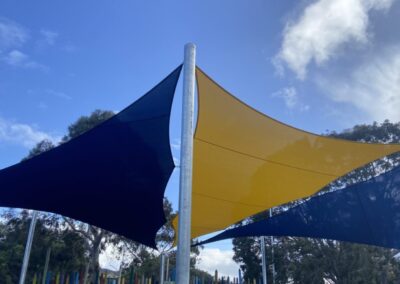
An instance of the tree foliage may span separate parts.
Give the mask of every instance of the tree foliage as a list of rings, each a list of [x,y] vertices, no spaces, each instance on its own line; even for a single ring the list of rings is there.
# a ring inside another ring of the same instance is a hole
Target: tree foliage
[[[78,136],[89,130],[112,117],[115,114],[111,111],[97,110],[95,110],[88,116],[81,116],[75,123],[71,124],[68,128],[68,133],[62,138],[63,142],[65,142]]]
[[[86,260],[84,242],[82,238],[77,234],[71,231],[63,229],[59,227],[57,228],[46,222],[42,215],[38,220],[36,225],[30,258],[27,282],[31,281],[34,273],[43,271],[47,248],[51,248],[52,261],[51,266],[51,270],[67,272],[80,270],[83,266]],[[0,280],[7,284],[18,283],[18,279],[22,263],[26,240],[30,224],[31,218],[27,211],[17,212],[13,210],[8,210],[3,216],[3,221],[0,225],[0,274],[1,276]]]

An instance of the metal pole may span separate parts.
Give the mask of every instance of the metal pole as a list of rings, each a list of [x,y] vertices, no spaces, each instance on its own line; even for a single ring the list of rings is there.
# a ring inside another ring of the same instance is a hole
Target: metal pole
[[[25,249],[23,262],[20,275],[19,284],[24,284],[25,282],[26,275],[31,249],[34,233],[38,215],[38,211],[33,211],[32,217],[31,221],[27,240]]]
[[[122,282],[122,268],[123,270],[122,265],[122,261],[121,263],[119,273],[118,280],[118,284],[121,284]]]
[[[123,246],[122,249],[122,254],[121,261],[119,269],[119,271],[118,284],[121,284],[122,282],[122,278],[123,264],[125,253],[125,246]]]
[[[169,281],[169,258],[167,255],[166,260],[166,275],[165,277],[166,281],[170,282]]]
[[[265,245],[265,237],[263,236],[260,237],[261,243],[262,261],[262,268],[263,284],[267,284],[267,264],[266,260]]]
[[[158,283],[163,284],[164,284],[164,277],[165,273],[164,270],[164,266],[165,262],[164,253],[161,253],[160,258],[160,282]]]
[[[44,269],[43,274],[44,276],[42,280],[42,284],[46,284],[47,278],[48,267],[50,258],[51,251],[51,247],[50,246],[47,250],[46,256]]]
[[[271,243],[271,250],[272,258],[271,256],[272,268],[272,280],[273,284],[275,284],[275,276],[276,272],[275,272],[274,255],[274,245],[273,247],[274,237],[272,236],[270,237]],[[272,208],[270,208],[269,211],[269,216],[271,219],[272,215]]]
[[[196,48],[194,44],[190,43],[185,45],[183,80],[183,90],[182,117],[180,165],[180,181],[179,204],[178,242],[177,249],[177,284],[189,284],[190,272],[190,257],[191,235],[191,206],[192,184],[192,171],[193,149],[193,125],[194,103],[195,79],[195,58]]]

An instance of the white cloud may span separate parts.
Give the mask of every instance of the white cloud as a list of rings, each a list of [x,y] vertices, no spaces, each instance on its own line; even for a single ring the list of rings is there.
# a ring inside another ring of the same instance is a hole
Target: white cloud
[[[369,13],[374,10],[377,11],[387,11],[395,0],[318,0],[307,6],[296,21],[288,23],[284,31],[281,49],[273,61],[278,73],[282,73],[284,64],[295,73],[299,79],[305,79],[307,72],[307,66],[312,62],[320,65],[335,56],[341,47],[347,43],[354,43],[363,44],[368,43],[370,35],[368,30],[369,26]]]
[[[120,268],[121,263],[121,259],[118,258],[117,248],[113,245],[107,245],[105,250],[100,253],[99,258],[99,263],[101,268],[109,269],[114,271],[118,271]]]
[[[223,250],[216,248],[205,248],[200,251],[200,261],[198,265],[199,269],[209,272],[213,276],[217,269],[220,276],[238,277],[238,272],[239,266],[234,262],[232,258],[234,254],[232,250]]]
[[[181,147],[181,140],[176,138],[175,138],[171,144],[172,149],[179,151]]]
[[[400,46],[388,49],[384,52],[380,52],[363,64],[354,70],[349,76],[345,76],[338,78],[319,78],[317,81],[320,87],[335,101],[349,103],[365,113],[372,119],[379,121],[386,119],[396,121],[400,121]]]
[[[62,49],[67,52],[70,53],[74,52],[78,49],[74,44],[70,43],[69,43],[65,45]]]
[[[176,166],[180,166],[180,159],[175,156],[173,156],[173,161],[175,165]]]
[[[47,94],[57,97],[67,100],[71,100],[73,98],[67,94],[63,92],[57,91],[51,89],[47,89],[46,92]]]
[[[7,19],[3,18],[0,17],[0,51],[6,49],[20,46],[26,42],[28,38],[28,32],[21,26]]]
[[[18,123],[10,121],[0,118],[0,142],[12,143],[23,146],[27,148],[31,148],[41,141],[45,139],[52,141],[56,143],[60,141],[61,137],[51,135],[42,131],[38,130],[37,128],[27,124]]]
[[[48,67],[33,60],[25,53],[20,50],[26,43],[29,38],[28,32],[25,28],[18,24],[10,20],[0,17],[0,62],[3,62],[15,68],[36,69],[40,69],[45,71],[48,70]],[[58,35],[57,33],[47,30],[41,30],[41,32],[43,39],[40,41],[44,44],[53,45]]]
[[[48,108],[48,105],[47,104],[43,102],[39,102],[38,107],[38,108],[43,109],[43,110]]]
[[[122,251],[119,250],[118,247],[123,246],[123,242],[119,242],[119,244],[118,245],[112,244],[107,244],[104,250],[100,253],[99,258],[99,263],[101,268],[115,271],[119,271],[121,264],[131,263],[133,260],[133,255],[129,253],[126,249],[122,249]]]
[[[6,57],[4,57],[4,61],[8,64],[14,66],[19,66],[23,64],[28,60],[28,56],[25,54],[17,50],[12,50],[11,53],[10,51]]]
[[[279,91],[272,94],[272,97],[279,98],[283,100],[287,108],[292,110],[297,109],[301,111],[305,111],[309,110],[310,107],[300,102],[298,97],[297,90],[293,87],[285,87]]]
[[[181,140],[176,138],[171,142],[171,148],[172,148],[174,164],[178,166],[180,165],[180,159],[174,154],[180,154],[181,142]]]
[[[18,50],[14,49],[1,58],[0,59],[9,65],[15,67],[17,67],[29,69],[39,69],[45,70],[49,69],[45,66],[30,59],[28,55]]]
[[[43,38],[42,38],[40,42],[49,45],[54,45],[59,35],[57,32],[52,31],[44,29],[43,28],[40,32]]]

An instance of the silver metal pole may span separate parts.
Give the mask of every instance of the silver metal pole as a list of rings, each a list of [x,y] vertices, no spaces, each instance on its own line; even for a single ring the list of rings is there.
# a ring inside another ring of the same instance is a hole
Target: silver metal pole
[[[169,281],[169,257],[167,254],[166,261],[166,275],[165,277],[166,281],[170,282]]]
[[[127,247],[123,246],[122,249],[122,254],[121,261],[119,269],[119,271],[118,284],[121,284],[122,282],[122,277],[123,265],[125,253],[125,248]]]
[[[272,258],[271,256],[272,268],[272,280],[273,284],[275,284],[275,279],[276,275],[275,277],[276,272],[275,272],[274,255],[274,244],[273,246],[274,241],[274,237],[272,236],[270,237],[271,243],[271,250]],[[272,208],[270,208],[269,211],[269,217],[272,217]]]
[[[191,235],[191,206],[192,184],[192,171],[193,149],[193,126],[194,104],[195,80],[195,60],[196,48],[194,44],[190,43],[185,45],[184,57],[183,88],[182,117],[180,167],[180,181],[179,204],[178,242],[177,249],[177,284],[189,284],[190,272],[190,257]]]
[[[161,253],[160,258],[160,282],[158,283],[163,284],[164,284],[164,276],[165,274],[164,269],[165,261],[165,257],[164,253]]]
[[[42,284],[45,284],[47,280],[46,278],[47,278],[48,269],[50,257],[51,252],[51,248],[50,246],[47,250],[46,255],[45,264],[43,274]]]
[[[122,282],[122,268],[123,270],[122,265],[122,261],[119,269],[118,284],[121,284]]]
[[[262,260],[262,269],[263,283],[266,284],[267,284],[267,264],[266,260],[265,243],[265,237],[263,236],[260,237],[261,242],[261,246]]]
[[[38,211],[33,211],[32,217],[31,221],[27,240],[25,249],[23,262],[20,275],[19,284],[24,284],[25,282],[26,274],[28,266],[30,254],[31,252],[32,243],[35,229],[38,215]]]

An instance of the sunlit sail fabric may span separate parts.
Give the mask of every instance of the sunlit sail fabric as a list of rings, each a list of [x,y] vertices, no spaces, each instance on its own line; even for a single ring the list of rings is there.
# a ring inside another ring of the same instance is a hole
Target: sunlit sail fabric
[[[109,230],[146,245],[155,247],[155,234],[166,221],[163,209],[163,198],[166,185],[174,167],[169,138],[169,123],[172,102],[181,67],[179,67],[163,81],[131,105],[110,119],[78,137],[51,150],[40,155],[0,171],[0,206],[25,208],[57,213]]]
[[[204,242],[207,243],[223,239],[250,236],[290,236],[320,238],[360,243],[385,247],[400,249],[400,166],[395,169],[365,182],[356,184],[344,189],[314,197],[305,202],[271,218],[243,226],[228,230]]]
[[[192,238],[223,229],[247,217],[269,208],[311,195],[339,177],[367,163],[389,154],[400,151],[400,145],[389,145],[358,143],[315,135],[283,124],[251,108],[234,97],[214,82],[202,70],[197,69],[197,81],[199,102],[197,127],[194,139],[194,162],[192,208]]]

